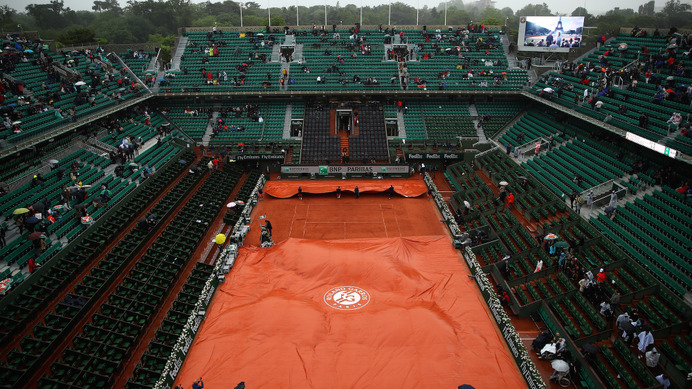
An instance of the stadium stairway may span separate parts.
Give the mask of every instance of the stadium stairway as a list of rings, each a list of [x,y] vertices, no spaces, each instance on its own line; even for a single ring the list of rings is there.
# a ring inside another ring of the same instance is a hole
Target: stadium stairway
[[[202,138],[202,143],[205,147],[209,146],[210,141],[213,133],[214,125],[216,124],[218,117],[219,112],[215,110],[214,111],[211,119],[207,125],[205,133]]]
[[[31,386],[35,386],[39,378],[43,384],[68,383],[75,377],[64,377],[60,374],[64,366],[73,366],[69,359],[75,354],[74,339],[80,337],[89,337],[99,333],[103,336],[110,337],[108,343],[112,345],[114,339],[118,338],[127,344],[131,338],[137,339],[141,327],[151,323],[149,319],[152,313],[147,310],[152,306],[156,309],[161,304],[153,304],[154,299],[160,298],[159,291],[170,286],[166,283],[158,285],[156,280],[164,280],[170,273],[176,271],[172,267],[166,268],[170,258],[161,259],[157,262],[158,268],[167,270],[154,280],[154,276],[143,280],[138,276],[147,276],[153,264],[144,264],[148,258],[156,258],[149,250],[152,246],[156,250],[166,236],[174,220],[178,220],[188,207],[190,202],[207,183],[213,181],[215,174],[201,174],[202,178],[183,173],[181,182],[185,185],[177,191],[164,192],[166,196],[173,194],[176,198],[168,204],[171,199],[164,197],[151,211],[155,213],[167,208],[174,207],[174,209],[163,213],[168,216],[159,222],[152,233],[147,234],[148,240],[138,251],[138,255],[128,255],[125,263],[121,264],[119,273],[108,286],[107,290],[91,303],[82,317],[69,331],[51,355],[43,361],[30,381]],[[126,304],[117,305],[116,300],[127,300],[129,291],[136,290],[140,286],[149,290],[147,294],[151,300],[128,308]],[[186,241],[180,240],[178,245],[166,255],[184,255]],[[88,361],[97,361],[94,351],[79,353],[77,360]],[[113,362],[120,364],[127,357],[127,353],[119,358],[113,358]],[[89,381],[84,372],[78,380]],[[89,338],[95,341],[99,339],[105,342],[105,338]],[[126,350],[133,345],[120,347]],[[135,233],[136,229],[132,229],[128,235]],[[81,386],[78,382],[73,383],[77,386]],[[199,164],[205,163],[203,158]]]
[[[287,103],[285,109],[284,121],[283,130],[283,139],[291,139],[291,126],[292,120],[293,106],[291,103]]]
[[[403,110],[398,110],[397,113],[397,117],[398,137],[401,138],[406,138],[406,129]]]
[[[189,37],[182,35],[178,43],[174,57],[172,59],[171,67],[170,71],[180,71],[180,66],[181,58],[185,51]]]
[[[190,290],[189,285],[192,277],[200,277],[194,272],[206,263],[206,267],[211,267],[218,251],[217,246],[214,242],[214,237],[220,233],[229,234],[233,226],[224,224],[221,217],[226,210],[225,206],[219,209],[211,225],[186,264],[180,272],[175,283],[169,291],[156,316],[152,317],[146,332],[142,335],[141,340],[133,350],[129,359],[124,365],[123,369],[116,382],[116,387],[125,387],[128,381],[136,381],[136,378],[131,380],[136,369],[146,366],[151,354],[152,347],[161,346],[157,341],[157,333],[166,326],[165,320],[175,320],[176,312],[182,314],[191,314],[174,306],[179,300],[180,294]],[[223,204],[233,201],[246,181],[248,175],[243,173],[239,166],[227,165],[222,168],[231,174],[236,182],[230,194],[224,199]],[[204,285],[200,280],[197,285]]]
[[[141,194],[145,198],[132,198],[122,209],[122,214],[118,213],[98,230],[95,235],[84,241],[76,248],[65,248],[74,252],[68,259],[62,259],[55,265],[64,270],[62,274],[69,274],[69,278],[62,280],[55,278],[57,272],[39,273],[35,274],[31,277],[39,277],[31,288],[37,291],[46,291],[45,287],[50,284],[58,293],[52,295],[49,299],[41,293],[37,296],[45,299],[44,303],[36,307],[26,319],[26,325],[8,331],[4,336],[11,336],[12,341],[6,342],[3,346],[3,355],[8,355],[8,351],[16,348],[21,343],[21,349],[25,352],[26,341],[34,344],[39,339],[42,347],[32,349],[31,354],[34,359],[19,370],[13,370],[12,377],[15,380],[19,379],[19,374],[27,373],[28,369],[34,370],[39,365],[31,366],[41,362],[35,359],[47,353],[46,348],[56,337],[41,338],[41,331],[56,335],[75,316],[74,312],[68,315],[58,314],[65,317],[62,321],[62,325],[54,326],[41,324],[50,312],[57,311],[66,306],[62,302],[69,293],[80,294],[77,290],[78,284],[87,279],[92,269],[98,272],[99,260],[109,253],[131,229],[135,227],[139,219],[148,213],[155,204],[173,187],[183,178],[187,176],[187,168],[178,164],[172,164],[167,167],[167,171],[153,176],[151,184]],[[89,246],[97,243],[98,239],[104,239],[100,232],[107,234],[117,233],[108,243],[101,241],[100,244],[106,244],[101,251],[98,246]],[[94,252],[91,256],[83,251],[83,247],[93,247]],[[4,381],[3,386],[14,385],[11,381]],[[28,295],[19,295],[18,299],[29,299]],[[127,215],[127,211],[136,211],[135,215]],[[154,195],[154,199],[147,199],[147,194]],[[16,315],[7,315],[8,320],[11,316],[14,320]],[[164,180],[168,181],[165,185],[161,185]],[[81,265],[77,267],[71,267],[77,264]]]

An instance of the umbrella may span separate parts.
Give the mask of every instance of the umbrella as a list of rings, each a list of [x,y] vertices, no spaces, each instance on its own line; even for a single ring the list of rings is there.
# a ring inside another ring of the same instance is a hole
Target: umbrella
[[[25,214],[26,213],[30,212],[30,210],[26,208],[18,208],[13,211],[13,215]]]
[[[47,161],[52,164],[56,164],[59,163],[59,160],[54,159]]]
[[[77,86],[82,86],[87,84],[83,81],[79,81],[74,84]]]
[[[524,176],[518,176],[517,179],[527,180],[528,178]]]
[[[567,242],[563,241],[559,241],[561,242],[557,242],[555,245],[556,248],[569,248],[570,246]]]
[[[57,205],[56,205],[51,208],[54,210],[60,210],[65,206],[61,204]]]
[[[37,202],[32,205],[33,210],[36,212],[40,212],[44,210],[45,208],[44,204],[40,202]]]
[[[475,389],[474,387],[468,384],[465,384],[458,386],[458,389]]]
[[[544,239],[547,240],[553,240],[558,238],[558,236],[557,235],[553,233],[550,233],[546,235]]]
[[[510,184],[506,181],[500,181],[499,184],[501,186],[506,186]]]
[[[12,125],[18,125],[22,123],[21,121],[16,121],[12,122]]]
[[[198,171],[198,169],[199,169],[197,165],[191,165],[190,168],[190,170],[194,172]]]
[[[556,371],[561,372],[565,372],[569,371],[569,364],[566,362],[562,360],[556,359],[551,362],[551,365]]]
[[[159,82],[164,81],[166,80],[164,78],[160,78],[156,80]]]
[[[186,164],[187,162],[186,160],[182,160],[182,159],[177,162],[181,164]]]
[[[592,344],[585,344],[582,349],[585,353],[589,353],[594,355],[599,353],[597,352],[599,352],[597,347]]]
[[[26,53],[34,53],[34,51],[30,49],[27,49],[23,51]]]
[[[37,231],[33,232],[28,236],[29,241],[30,240],[36,240],[41,238],[43,234],[41,232]]]
[[[630,323],[632,322],[626,321],[620,325],[622,330],[628,333],[635,333],[636,331],[636,330],[635,326]]]
[[[133,162],[128,165],[130,166],[140,166],[136,163]]]
[[[77,204],[72,208],[77,209],[84,209],[85,207],[85,205],[80,203],[81,204]]]
[[[35,224],[39,223],[39,219],[34,216],[28,217],[25,221],[26,224]]]
[[[227,208],[232,208],[236,206],[238,204],[235,202],[231,202],[227,204]]]
[[[160,125],[163,127],[167,127],[171,125],[172,124],[167,122]]]
[[[642,325],[641,329],[644,331],[651,331],[651,327],[648,323],[643,325]]]
[[[23,81],[25,80],[17,79],[13,82],[17,85],[21,85],[19,84],[23,85],[25,82]]]
[[[550,94],[554,93],[554,90],[551,88],[547,87],[543,89],[543,92]]]

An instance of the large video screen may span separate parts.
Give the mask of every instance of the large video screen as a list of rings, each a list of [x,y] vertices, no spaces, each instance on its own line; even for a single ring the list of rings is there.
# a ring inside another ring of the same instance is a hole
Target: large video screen
[[[518,50],[523,51],[568,52],[571,47],[580,47],[582,40],[582,35],[584,23],[584,17],[542,16],[527,16],[520,19],[518,38]]]

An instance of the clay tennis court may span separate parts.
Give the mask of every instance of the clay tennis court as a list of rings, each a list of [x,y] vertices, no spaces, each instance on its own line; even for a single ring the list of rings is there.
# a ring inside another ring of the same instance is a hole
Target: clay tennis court
[[[206,387],[231,388],[243,380],[249,388],[454,388],[465,383],[477,388],[520,388],[526,386],[509,352],[489,316],[474,281],[469,278],[466,266],[452,246],[434,202],[427,200],[427,195],[407,199],[398,194],[391,201],[386,194],[372,190],[356,199],[352,193],[344,193],[339,201],[334,194],[304,194],[302,201],[294,197],[279,199],[266,195],[253,212],[251,230],[235,264],[216,294],[175,383],[189,387],[195,379],[202,377]],[[266,215],[272,222],[275,247],[259,249],[259,215]],[[286,180],[282,185],[296,184]]]

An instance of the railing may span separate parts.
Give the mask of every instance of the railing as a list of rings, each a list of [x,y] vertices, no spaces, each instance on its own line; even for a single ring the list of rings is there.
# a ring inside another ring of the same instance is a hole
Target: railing
[[[23,137],[12,139],[7,141],[8,145],[0,150],[0,158],[4,157],[42,142],[54,137],[60,134],[80,127],[93,121],[113,113],[123,108],[136,104],[153,96],[153,94],[148,94],[136,93],[123,100],[113,100],[102,106],[100,110],[92,113],[84,114],[78,113],[75,117],[73,122],[69,117],[62,120],[44,131],[33,133],[31,129],[25,132],[32,135],[27,138]]]
[[[198,143],[193,139],[174,121],[170,119],[167,115],[162,112],[158,113],[171,124],[186,141],[194,145]]]
[[[142,86],[148,93],[152,93],[152,91],[147,87],[145,83],[143,83],[139,77],[133,72],[132,71],[129,66],[127,66],[117,53],[113,52],[112,52],[108,55],[112,55],[120,65],[124,71],[126,71],[132,78],[134,80]]]

